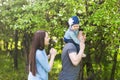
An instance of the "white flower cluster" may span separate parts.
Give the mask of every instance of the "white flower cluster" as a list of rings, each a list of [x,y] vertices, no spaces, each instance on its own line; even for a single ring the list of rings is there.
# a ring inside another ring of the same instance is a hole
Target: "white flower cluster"
[[[74,21],[71,17],[68,21],[69,25],[71,26],[73,23]]]

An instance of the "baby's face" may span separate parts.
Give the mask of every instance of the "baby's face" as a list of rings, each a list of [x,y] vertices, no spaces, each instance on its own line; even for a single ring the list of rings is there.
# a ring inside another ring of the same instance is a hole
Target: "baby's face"
[[[78,30],[79,28],[79,24],[74,24],[72,27],[73,30]]]

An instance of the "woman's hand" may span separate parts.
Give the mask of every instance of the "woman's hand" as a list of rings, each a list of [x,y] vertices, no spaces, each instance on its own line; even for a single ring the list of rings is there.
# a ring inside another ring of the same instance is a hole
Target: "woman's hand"
[[[51,48],[50,51],[50,62],[49,60],[50,69],[52,69],[53,64],[55,57],[57,53],[57,51],[53,48]]]
[[[48,59],[50,59],[50,54],[46,55],[48,56]]]
[[[51,47],[50,52],[51,57],[55,57],[57,53],[57,52],[53,47],[52,49]]]

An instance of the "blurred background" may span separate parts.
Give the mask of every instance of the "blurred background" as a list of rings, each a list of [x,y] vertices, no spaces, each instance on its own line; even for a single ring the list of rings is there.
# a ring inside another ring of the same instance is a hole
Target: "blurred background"
[[[65,32],[68,28],[68,26],[67,22],[70,17],[74,15],[78,16],[80,20],[80,28],[82,28],[87,36],[85,53],[87,57],[83,59],[80,65],[81,65],[81,69],[79,75],[78,80],[120,80],[120,0],[0,0],[0,80],[27,80],[28,72],[28,57],[33,33],[38,30],[44,30],[48,31],[51,39],[50,43],[51,43],[48,47],[47,52],[51,47],[55,47],[57,49],[58,53],[57,57],[55,58],[55,62],[52,70],[49,74],[49,80],[58,80],[58,76],[61,69],[61,57],[62,49],[64,45],[63,37]]]

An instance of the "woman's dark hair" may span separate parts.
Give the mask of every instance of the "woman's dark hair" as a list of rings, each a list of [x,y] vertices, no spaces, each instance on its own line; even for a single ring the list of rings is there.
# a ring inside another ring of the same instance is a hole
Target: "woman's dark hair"
[[[36,71],[36,63],[35,59],[36,55],[36,50],[38,49],[43,50],[45,45],[44,44],[45,33],[47,32],[40,30],[36,32],[35,32],[34,36],[33,36],[31,48],[29,56],[29,60],[30,70],[35,77]]]

